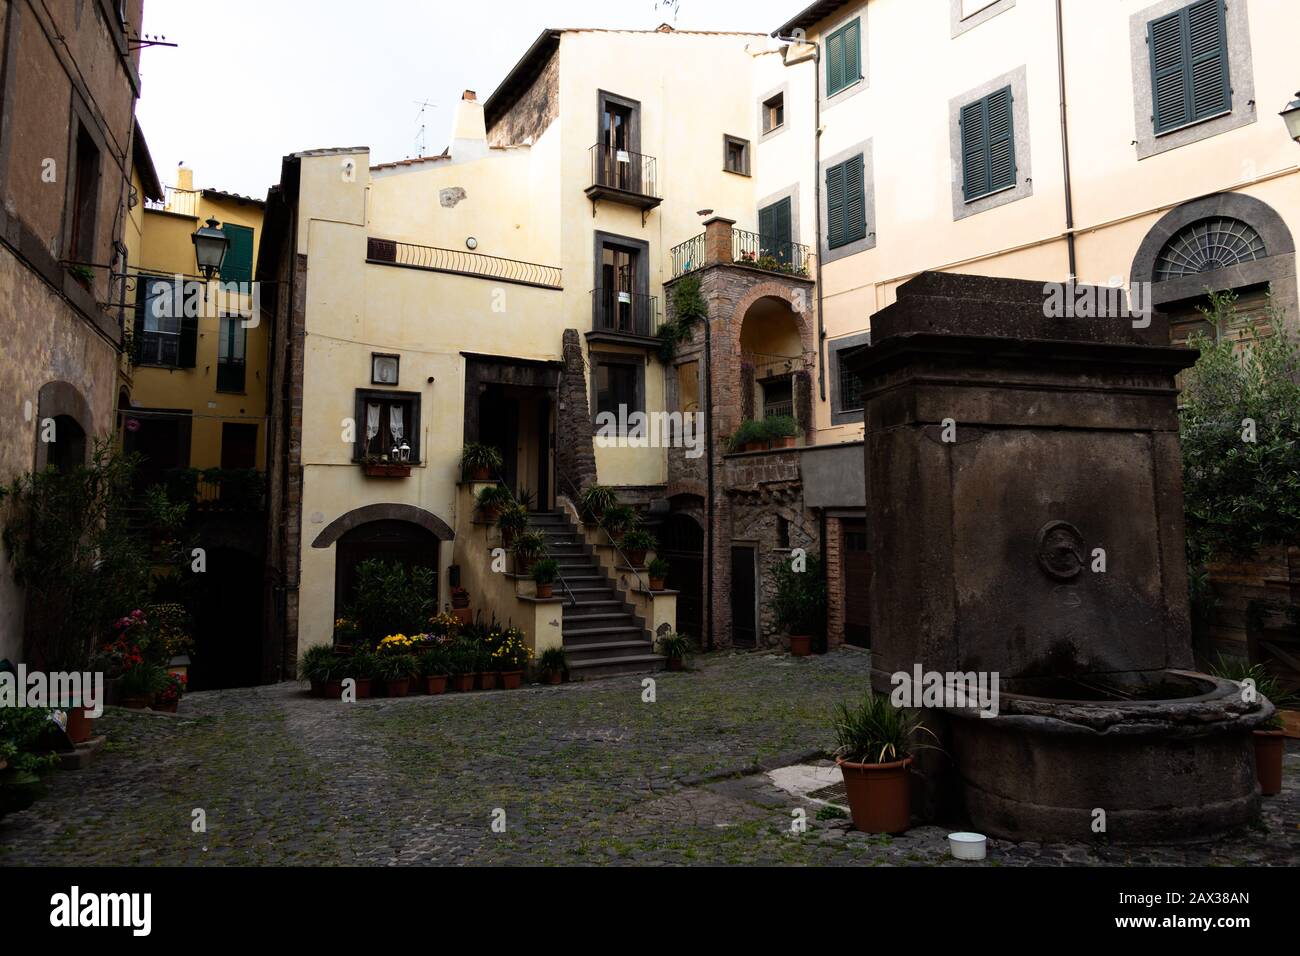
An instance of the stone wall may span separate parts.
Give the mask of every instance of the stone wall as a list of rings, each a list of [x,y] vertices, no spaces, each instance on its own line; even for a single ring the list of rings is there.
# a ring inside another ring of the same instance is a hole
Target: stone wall
[[[520,144],[530,141],[536,142],[558,116],[559,100],[559,51],[557,48],[532,84],[504,114],[493,122],[487,133],[489,146],[507,146]]]
[[[563,334],[563,369],[559,392],[559,406],[557,410],[556,467],[558,486],[557,493],[570,496],[596,482],[597,472],[594,454],[592,417],[589,409],[584,357],[578,331],[574,329],[566,329]]]

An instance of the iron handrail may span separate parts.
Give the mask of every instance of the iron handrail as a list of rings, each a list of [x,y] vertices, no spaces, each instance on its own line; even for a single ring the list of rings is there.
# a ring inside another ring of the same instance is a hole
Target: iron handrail
[[[633,574],[636,579],[639,591],[649,592],[648,588],[642,580],[638,569],[631,564],[610,531],[604,524],[604,515],[597,519],[596,525],[599,529],[604,531],[611,545],[624,564]],[[573,501],[576,511],[579,506],[577,497],[578,491],[574,486],[572,480],[566,476],[565,481],[574,497]],[[581,522],[581,512],[578,518]]]

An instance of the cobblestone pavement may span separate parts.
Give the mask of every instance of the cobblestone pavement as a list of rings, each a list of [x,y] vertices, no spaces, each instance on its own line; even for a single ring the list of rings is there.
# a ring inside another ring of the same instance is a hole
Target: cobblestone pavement
[[[344,703],[311,699],[300,684],[190,694],[176,717],[109,709],[98,727],[110,740],[90,769],[52,774],[49,795],[27,811],[0,820],[0,864],[639,864],[961,865],[947,858],[946,829],[927,825],[897,837],[868,837],[773,787],[759,769],[808,760],[830,744],[827,714],[834,702],[859,695],[865,685],[868,654],[849,650],[802,660],[768,654],[723,655],[697,660],[691,673],[657,675],[657,702],[643,703],[639,676],[549,688]],[[1267,800],[1262,825],[1210,844],[1175,848],[1112,848],[1102,845],[990,844],[988,865],[1153,864],[1261,865],[1300,862],[1300,746],[1290,741],[1283,795]],[[793,808],[806,807],[808,832],[790,833]],[[191,832],[195,809],[206,813],[207,833]],[[496,809],[505,811],[505,833],[492,832]]]

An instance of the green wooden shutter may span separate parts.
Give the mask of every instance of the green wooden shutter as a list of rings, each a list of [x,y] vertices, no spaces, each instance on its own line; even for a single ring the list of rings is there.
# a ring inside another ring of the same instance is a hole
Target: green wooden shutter
[[[1203,119],[1231,109],[1231,96],[1225,10],[1222,0],[1204,0],[1187,8],[1188,65],[1190,97],[1193,119]]]
[[[865,206],[864,157],[860,153],[844,163],[845,195],[845,221],[843,242],[847,244],[865,238],[866,232]]]
[[[826,45],[826,74],[827,96],[832,95],[844,87],[843,52],[844,38],[842,34],[837,32],[828,37]]]
[[[988,166],[985,106],[985,100],[979,100],[962,108],[959,121],[960,125],[962,156],[964,198],[968,201],[987,192]]]
[[[827,96],[831,96],[855,83],[861,77],[860,32],[860,20],[856,19],[828,36],[825,46]]]
[[[252,228],[226,223],[222,228],[230,241],[221,268],[221,278],[224,284],[247,283],[252,281],[253,248],[253,238],[254,232]]]
[[[844,73],[843,82],[846,87],[856,82],[861,77],[860,54],[860,21],[856,19],[844,28],[844,39],[843,43],[844,57]]]
[[[183,315],[180,319],[180,334],[178,346],[179,350],[177,368],[196,368],[196,362],[198,321],[197,316]]]
[[[759,215],[760,245],[762,254],[772,256],[782,263],[788,263],[791,259],[792,228],[791,223],[791,200],[787,197],[760,210]]]
[[[1202,0],[1182,9],[1148,23],[1148,40],[1152,77],[1153,124],[1156,133],[1166,132],[1195,121],[1223,113],[1231,108],[1231,93],[1225,10],[1222,0]]]
[[[1015,185],[1016,180],[1012,104],[1014,100],[1009,86],[986,97],[988,149],[989,192]]]
[[[828,167],[826,174],[827,220],[827,240],[829,248],[836,248],[847,243],[844,239],[846,212],[845,175],[844,164]]]

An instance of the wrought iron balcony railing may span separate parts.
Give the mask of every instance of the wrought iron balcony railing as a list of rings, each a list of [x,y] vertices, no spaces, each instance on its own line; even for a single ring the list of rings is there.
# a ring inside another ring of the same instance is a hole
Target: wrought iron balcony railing
[[[704,266],[705,234],[700,234],[672,248],[671,252],[672,270],[672,277],[676,278]]]
[[[655,296],[598,287],[592,291],[593,309],[593,329],[597,331],[613,332],[652,338],[657,334],[659,326],[658,301]]]
[[[657,177],[657,160],[651,156],[598,143],[590,149],[591,183],[585,193],[594,203],[603,199],[623,203],[641,209],[643,214],[663,201],[658,192]]]
[[[367,261],[372,263],[492,279],[498,281],[557,290],[562,289],[562,268],[459,250],[426,246],[370,237],[367,246]]]
[[[774,240],[770,237],[743,230],[732,229],[732,252],[734,263],[768,271],[806,277],[808,273],[809,247],[798,243]]]

